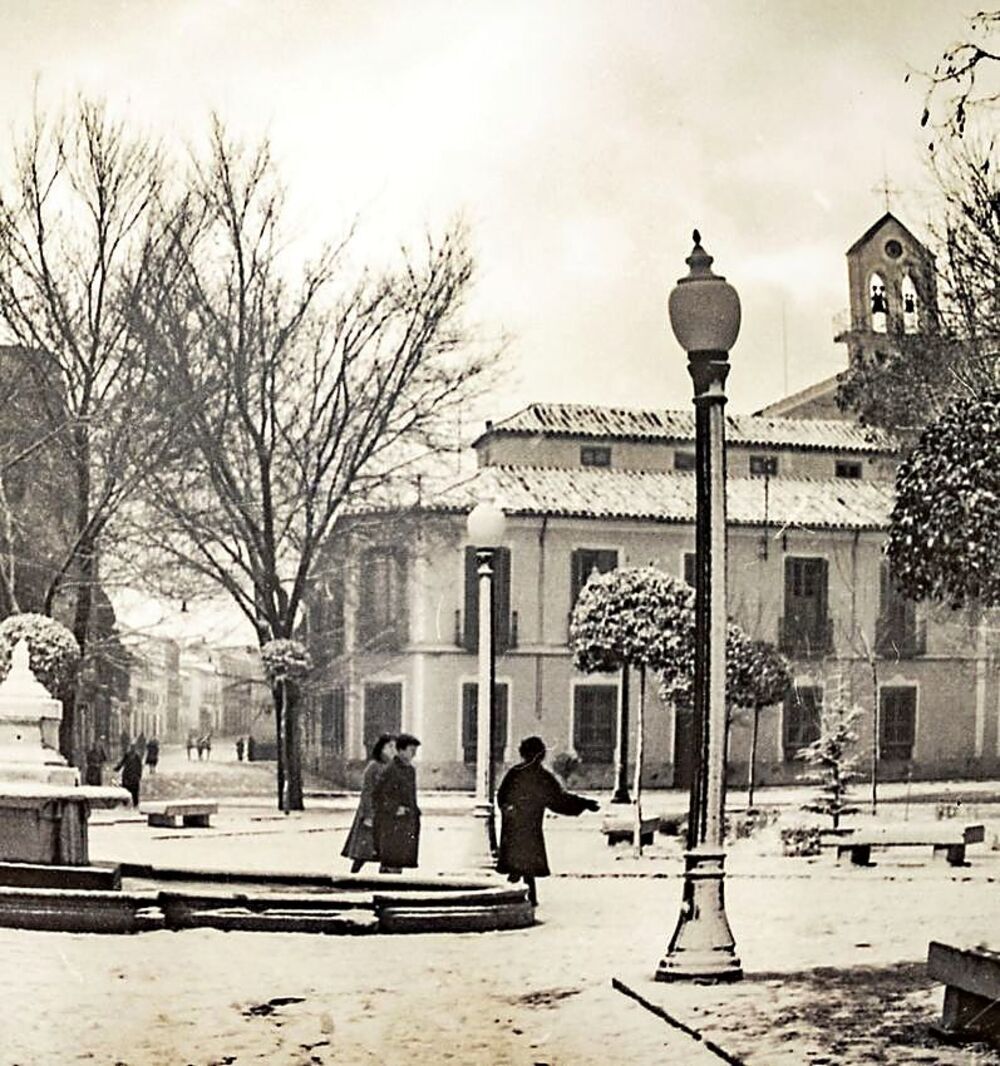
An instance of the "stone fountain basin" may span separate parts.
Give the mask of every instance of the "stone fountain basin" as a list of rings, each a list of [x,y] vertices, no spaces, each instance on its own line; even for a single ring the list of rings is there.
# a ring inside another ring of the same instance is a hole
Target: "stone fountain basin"
[[[122,864],[122,891],[21,888],[0,888],[0,926],[82,933],[134,933],[159,929],[177,930],[207,928],[232,931],[321,933],[331,935],[436,932],[479,932],[526,928],[534,924],[534,913],[524,888],[482,879],[414,878],[385,875],[366,877],[332,877],[328,875],[179,869]]]

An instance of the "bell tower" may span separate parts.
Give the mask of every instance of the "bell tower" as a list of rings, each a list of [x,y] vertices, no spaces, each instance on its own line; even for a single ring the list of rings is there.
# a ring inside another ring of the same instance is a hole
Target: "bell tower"
[[[835,337],[836,342],[847,343],[850,360],[882,357],[908,335],[932,333],[937,329],[937,298],[933,255],[892,213],[888,211],[857,240],[847,252],[850,304],[850,326]]]

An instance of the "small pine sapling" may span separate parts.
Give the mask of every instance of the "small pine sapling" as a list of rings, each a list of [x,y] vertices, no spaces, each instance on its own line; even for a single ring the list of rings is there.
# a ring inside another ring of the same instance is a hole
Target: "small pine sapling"
[[[814,801],[803,805],[803,810],[831,817],[833,828],[838,829],[842,817],[859,812],[859,808],[851,804],[847,798],[850,782],[857,779],[856,769],[858,758],[854,751],[858,738],[855,726],[862,713],[860,708],[850,705],[838,695],[823,705],[820,716],[820,736],[796,755],[818,771],[820,778],[820,792]]]

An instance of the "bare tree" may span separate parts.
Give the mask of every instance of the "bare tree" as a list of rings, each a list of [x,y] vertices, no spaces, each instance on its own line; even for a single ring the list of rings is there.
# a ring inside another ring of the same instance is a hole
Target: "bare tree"
[[[496,355],[471,344],[461,314],[474,267],[461,226],[427,242],[418,257],[403,251],[398,268],[364,272],[351,282],[343,262],[350,237],[306,264],[296,260],[285,236],[283,192],[266,143],[253,150],[233,144],[218,121],[214,122],[208,158],[195,167],[193,199],[197,204],[193,239],[179,233],[172,248],[178,262],[172,302],[157,338],[166,372],[164,396],[195,411],[179,460],[151,478],[151,497],[159,518],[147,536],[160,557],[226,591],[255,627],[260,643],[294,637],[312,569],[346,507],[372,498],[422,457],[453,443],[454,415],[487,380]],[[302,806],[298,707],[283,707],[289,745],[288,789],[291,808]]]
[[[140,298],[153,305],[162,280],[156,266],[169,229],[163,225],[164,165],[158,148],[143,138],[130,136],[100,103],[80,99],[74,107],[51,118],[37,112],[29,132],[15,144],[13,174],[0,192],[0,326],[32,384],[36,439],[23,443],[27,451],[47,440],[57,442],[68,532],[61,558],[54,560],[41,607],[46,614],[65,612],[82,650],[87,650],[99,556],[111,523],[169,437],[169,418],[155,407],[148,347],[132,310]],[[59,744],[66,757],[79,762],[81,737],[73,700],[65,707]]]

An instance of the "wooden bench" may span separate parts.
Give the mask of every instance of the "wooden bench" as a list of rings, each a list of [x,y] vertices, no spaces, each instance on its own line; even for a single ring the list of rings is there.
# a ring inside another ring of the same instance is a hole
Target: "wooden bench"
[[[217,812],[219,806],[216,802],[200,800],[175,800],[151,804],[144,804],[141,809],[146,815],[148,825],[152,827],[165,827],[176,828],[179,824],[185,827],[207,828],[210,824],[210,817]]]
[[[1000,1049],[1000,953],[982,948],[958,948],[938,942],[930,942],[928,954],[928,972],[931,977],[946,984],[940,1034],[948,1038],[984,1040]]]
[[[609,814],[603,820],[601,830],[605,837],[609,846],[622,842],[633,842],[634,838],[635,820],[633,813],[622,813],[621,815]],[[651,817],[642,817],[640,825],[640,840],[642,845],[651,845],[660,822],[658,815]]]
[[[871,833],[844,838],[836,842],[837,861],[848,855],[853,866],[871,866],[871,848],[918,847],[930,846],[933,850],[933,857],[939,860],[943,859],[953,866],[965,866],[965,851],[968,844],[983,842],[985,838],[984,825],[965,826],[960,835],[957,829],[932,830],[925,832],[908,833],[903,829],[896,829],[880,833]]]

